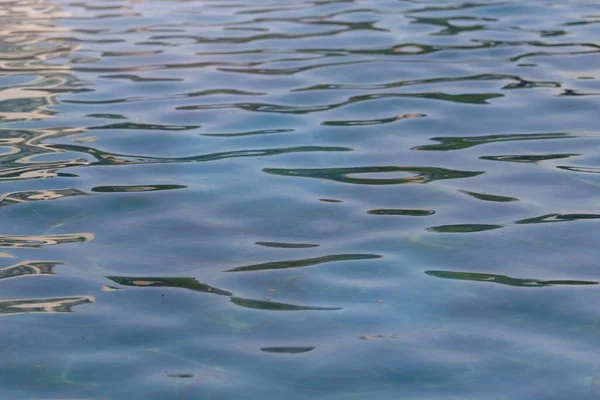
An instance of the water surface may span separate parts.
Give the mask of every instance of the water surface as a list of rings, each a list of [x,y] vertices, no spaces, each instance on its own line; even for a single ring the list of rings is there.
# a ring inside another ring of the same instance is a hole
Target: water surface
[[[117,0],[5,0],[0,2],[0,307],[2,347],[0,397],[8,399],[428,399],[599,399],[600,277],[598,270],[600,222],[600,80],[600,6],[592,1],[293,0],[199,0],[177,1]]]

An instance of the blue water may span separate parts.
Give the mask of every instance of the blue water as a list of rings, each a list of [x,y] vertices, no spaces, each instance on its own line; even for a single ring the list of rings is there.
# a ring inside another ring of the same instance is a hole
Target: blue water
[[[423,400],[600,399],[599,235],[600,231],[600,5],[593,1],[284,0],[191,0],[183,1],[107,0],[0,0],[0,347],[0,399],[242,399],[418,399]]]

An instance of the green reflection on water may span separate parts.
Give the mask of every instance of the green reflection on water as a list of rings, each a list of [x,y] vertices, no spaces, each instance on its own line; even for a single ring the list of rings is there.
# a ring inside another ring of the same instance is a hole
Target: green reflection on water
[[[582,220],[587,220],[600,219],[600,214],[548,214],[541,216],[527,219],[523,219],[515,222],[517,224],[534,224],[543,223],[560,222],[564,222]]]
[[[213,287],[199,282],[195,278],[185,277],[136,277],[114,276],[105,277],[120,285],[142,288],[177,288],[184,289],[211,294],[221,295],[229,297],[232,303],[240,307],[270,311],[329,311],[340,310],[343,308],[319,307],[305,306],[276,302],[266,300],[248,299],[234,296],[231,292]]]
[[[142,185],[120,186],[101,186],[95,187],[90,190],[93,192],[119,193],[124,192],[138,192],[159,191],[166,190],[183,189],[188,187],[183,185],[167,184],[160,184],[158,185]]]
[[[135,277],[113,276],[105,277],[121,285],[127,286],[146,287],[170,287],[186,289],[195,291],[220,295],[231,296],[233,293],[216,288],[199,282],[194,278],[189,278],[185,277],[181,278],[177,277]]]
[[[72,308],[78,305],[89,303],[92,303],[96,300],[90,296],[80,296],[78,297],[42,298],[38,299],[8,300],[0,301],[0,315],[26,314],[33,313],[48,313],[52,314],[57,313],[72,313]]]
[[[97,159],[92,165],[138,164],[169,163],[200,162],[214,161],[228,158],[269,156],[303,152],[343,152],[352,151],[353,149],[346,147],[314,146],[304,146],[274,149],[266,149],[244,150],[215,153],[189,157],[153,157],[111,153],[89,147],[65,144],[58,144],[50,146],[56,149],[85,153]]]
[[[456,179],[472,177],[480,175],[484,173],[483,171],[463,171],[429,167],[410,167],[388,166],[381,166],[379,167],[361,167],[339,168],[307,169],[295,169],[267,168],[263,169],[264,172],[275,175],[298,177],[304,177],[331,180],[345,183],[371,185],[390,185],[416,183],[425,183],[445,179]],[[355,174],[387,173],[390,172],[402,172],[415,174],[413,176],[400,178],[357,178],[349,176]]]
[[[513,141],[542,140],[558,139],[573,138],[578,136],[566,133],[544,133],[540,134],[515,134],[459,137],[435,137],[430,139],[439,142],[439,144],[421,145],[422,146],[413,147],[412,150],[431,151],[441,151],[460,150],[483,144],[502,142]]]
[[[247,299],[236,297],[232,297],[231,302],[239,306],[247,308],[263,310],[268,311],[331,311],[340,310],[343,308],[333,308],[317,307],[301,306],[290,304],[283,303],[273,302],[266,300],[259,300]]]
[[[464,190],[459,190],[459,192],[469,195],[480,200],[486,201],[497,202],[507,202],[520,201],[517,198],[483,193],[472,192]]]
[[[376,215],[386,215],[393,216],[391,215],[406,216],[427,216],[432,215],[436,212],[433,210],[411,209],[375,209],[367,211],[367,214]]]
[[[599,283],[592,281],[568,280],[546,280],[513,278],[503,275],[499,275],[480,273],[461,272],[449,271],[438,271],[432,270],[430,271],[425,271],[426,274],[434,277],[448,279],[473,281],[495,283],[512,286],[521,287],[542,287],[547,286],[570,285],[576,286],[591,285],[595,285]]]
[[[513,155],[491,156],[484,156],[478,157],[483,160],[502,161],[508,162],[531,163],[535,163],[541,161],[561,159],[578,156],[581,154],[549,154],[545,155]]]
[[[310,248],[319,247],[319,245],[315,244],[294,243],[274,242],[256,242],[255,244],[266,247],[281,248],[291,249],[295,249]]]
[[[270,353],[287,354],[296,354],[305,353],[311,351],[315,349],[315,347],[305,346],[307,347],[263,347],[262,346],[261,351]]]
[[[377,259],[382,257],[381,255],[369,254],[342,254],[338,255],[332,255],[314,258],[298,260],[272,262],[239,267],[225,271],[226,272],[260,271],[265,270],[271,270],[295,268],[306,267],[330,262],[349,261],[358,260]]]
[[[446,225],[428,228],[427,230],[431,232],[448,233],[470,233],[487,231],[492,230],[499,229],[505,227],[502,225],[476,224],[457,224],[455,225]]]

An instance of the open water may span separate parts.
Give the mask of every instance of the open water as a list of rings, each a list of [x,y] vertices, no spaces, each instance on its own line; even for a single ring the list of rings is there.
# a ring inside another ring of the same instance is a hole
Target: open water
[[[115,0],[0,0],[0,399],[254,400],[258,399],[395,400],[600,399],[600,347],[600,6],[597,1],[571,0],[197,0],[175,1]]]

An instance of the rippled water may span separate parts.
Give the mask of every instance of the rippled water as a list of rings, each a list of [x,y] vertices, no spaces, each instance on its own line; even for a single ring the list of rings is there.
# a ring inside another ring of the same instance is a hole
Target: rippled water
[[[593,1],[294,0],[243,0],[131,1],[0,0],[0,234],[1,398],[6,399],[577,399],[600,398],[599,224],[600,214],[600,102],[600,6]]]

